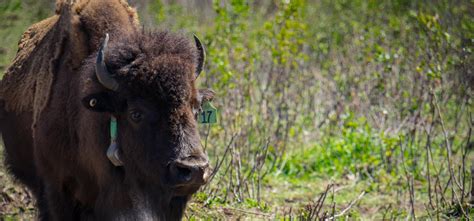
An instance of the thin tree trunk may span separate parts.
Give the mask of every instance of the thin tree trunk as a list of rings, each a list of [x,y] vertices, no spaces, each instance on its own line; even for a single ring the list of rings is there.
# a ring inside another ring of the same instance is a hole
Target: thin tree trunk
[[[470,203],[474,204],[474,165],[471,165],[471,192]]]

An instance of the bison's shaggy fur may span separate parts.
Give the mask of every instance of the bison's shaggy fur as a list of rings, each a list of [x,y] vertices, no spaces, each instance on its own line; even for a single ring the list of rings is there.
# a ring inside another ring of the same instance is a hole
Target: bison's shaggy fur
[[[120,42],[115,45],[110,45],[111,48],[106,56],[109,70],[117,74],[117,79],[121,82],[128,85],[132,93],[139,96],[148,96],[153,95],[157,102],[165,102],[175,107],[180,105],[190,100],[191,96],[190,92],[192,86],[188,80],[194,78],[196,58],[194,45],[191,45],[188,39],[165,32],[143,32],[137,34],[126,36],[116,42]],[[187,73],[192,75],[179,75],[175,73]],[[152,89],[152,91],[146,90]]]
[[[32,26],[27,30],[20,41],[18,54],[0,84],[0,128],[5,144],[6,164],[15,177],[30,188],[37,199],[40,218],[46,220],[81,220],[85,219],[102,220],[160,219],[169,220],[180,219],[190,195],[202,184],[207,166],[207,158],[201,149],[194,113],[202,99],[211,99],[214,94],[209,91],[198,92],[194,85],[199,53],[187,38],[167,32],[143,31],[139,26],[136,12],[122,0],[82,0],[71,3],[59,1],[55,15]],[[105,63],[108,70],[121,86],[117,91],[110,91],[98,81],[96,70],[96,57],[105,33],[109,33],[111,41],[105,55]],[[105,154],[110,143],[109,124],[111,116],[117,118],[119,130],[117,141],[121,148],[123,167],[114,167]],[[183,184],[182,178],[173,173],[181,170],[194,173],[198,170],[199,179]],[[88,106],[92,98],[98,101],[97,105]],[[136,119],[137,110],[141,111],[142,118]]]
[[[41,109],[47,100],[52,82],[54,78],[52,70],[57,64],[61,52],[61,46],[52,45],[44,42],[48,42],[52,40],[61,39],[61,37],[57,36],[58,32],[52,29],[57,25],[59,16],[56,15],[31,26],[23,35],[19,43],[18,52],[12,64],[7,70],[4,78],[0,83],[0,97],[7,103],[6,109],[13,112],[33,111],[33,107]],[[40,110],[36,110],[35,114]]]
[[[105,32],[117,33],[117,37],[122,33],[131,33],[137,31],[139,25],[137,12],[123,0],[102,0],[98,1],[90,0],[79,0],[74,4],[63,1],[58,1],[55,15],[37,23],[28,28],[19,41],[17,54],[12,64],[7,70],[0,84],[0,98],[6,102],[6,110],[13,112],[33,112],[35,119],[49,100],[52,84],[57,76],[55,76],[61,63],[69,62],[70,68],[77,71],[86,57],[96,51]]]

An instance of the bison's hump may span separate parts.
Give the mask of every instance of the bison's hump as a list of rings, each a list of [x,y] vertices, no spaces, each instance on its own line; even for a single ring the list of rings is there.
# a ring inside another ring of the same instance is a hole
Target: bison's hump
[[[57,22],[59,17],[57,14],[51,17],[30,26],[23,34],[18,44],[18,51],[11,65],[7,70],[4,77],[0,83],[0,95],[5,101],[7,110],[16,112],[23,111],[27,111],[32,109],[35,88],[42,68],[40,66],[43,64],[38,60],[43,60],[47,59],[47,52],[42,57],[38,57],[34,52]]]

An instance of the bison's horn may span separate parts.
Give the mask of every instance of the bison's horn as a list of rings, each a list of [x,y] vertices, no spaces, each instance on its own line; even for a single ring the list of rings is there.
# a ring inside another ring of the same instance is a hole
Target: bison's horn
[[[198,64],[196,68],[195,77],[197,78],[200,74],[203,69],[204,64],[206,56],[205,54],[205,50],[201,42],[197,36],[195,35],[194,34],[194,38],[196,46],[198,50]]]
[[[113,78],[107,69],[104,58],[107,47],[109,36],[107,33],[105,39],[101,46],[97,55],[96,62],[96,68],[95,66],[96,75],[100,83],[105,87],[113,91],[117,91],[119,87],[119,85],[117,81]]]

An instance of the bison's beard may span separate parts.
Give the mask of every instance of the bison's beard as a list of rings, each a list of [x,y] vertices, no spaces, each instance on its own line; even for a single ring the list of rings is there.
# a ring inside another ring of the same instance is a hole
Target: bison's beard
[[[148,221],[155,220],[181,220],[185,210],[186,205],[188,201],[189,197],[184,196],[182,197],[172,197],[165,200],[161,199],[157,201],[155,196],[153,199],[146,195],[143,195],[138,198],[134,198],[134,207],[130,219],[127,218],[126,220],[144,220]]]
[[[142,220],[146,221],[167,220],[181,220],[185,210],[187,203],[191,195],[176,196],[173,191],[160,185],[152,186],[139,186],[135,184],[130,184],[128,185],[117,185],[113,188],[109,189],[107,196],[99,202],[100,212],[96,215],[97,220]]]

